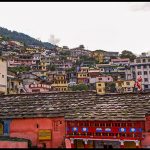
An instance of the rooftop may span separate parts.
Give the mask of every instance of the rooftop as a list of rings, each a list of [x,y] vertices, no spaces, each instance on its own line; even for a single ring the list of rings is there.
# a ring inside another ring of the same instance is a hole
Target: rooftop
[[[1,110],[0,115],[0,119],[17,118],[25,118],[46,117],[65,116],[65,120],[145,120],[145,114],[149,113],[150,107],[150,93],[132,94],[134,93],[128,94],[117,94],[101,95],[97,95],[95,92],[89,91],[85,92],[56,92],[50,93],[28,94],[20,94],[14,95],[0,96],[0,102],[1,100],[0,106]]]

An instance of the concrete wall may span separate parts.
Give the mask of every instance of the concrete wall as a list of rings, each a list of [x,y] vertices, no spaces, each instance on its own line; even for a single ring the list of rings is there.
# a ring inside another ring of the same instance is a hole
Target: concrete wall
[[[28,143],[26,142],[10,141],[0,141],[0,148],[28,148]]]
[[[41,118],[33,119],[35,118],[29,119],[16,119],[12,120],[11,124],[10,125],[10,137],[12,137],[23,138],[28,139],[32,141],[32,146],[36,146],[41,147],[41,144],[44,143],[45,143],[47,148],[57,148],[61,145],[64,138],[65,132],[65,125],[64,118],[62,117],[58,118]],[[51,130],[52,134],[52,139],[50,140],[44,140],[40,141],[38,138],[39,130]]]

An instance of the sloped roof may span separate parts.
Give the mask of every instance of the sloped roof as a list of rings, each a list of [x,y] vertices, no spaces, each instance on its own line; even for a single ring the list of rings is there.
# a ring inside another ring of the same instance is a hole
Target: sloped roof
[[[66,120],[145,120],[145,115],[150,109],[150,93],[140,94],[141,95],[133,94],[121,94],[101,95],[97,95],[95,92],[89,91],[85,92],[59,92],[34,94],[24,94],[16,95],[0,96],[0,109],[1,107],[0,115],[0,119],[15,118],[23,118],[46,117],[53,117],[64,116]]]

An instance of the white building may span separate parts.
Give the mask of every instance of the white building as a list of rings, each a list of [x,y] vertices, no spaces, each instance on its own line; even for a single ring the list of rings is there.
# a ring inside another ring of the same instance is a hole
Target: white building
[[[117,59],[111,59],[111,64],[120,65],[129,65],[130,61],[130,60],[131,59],[127,58],[122,59],[124,58],[119,58]]]
[[[4,59],[0,57],[0,94],[7,94],[7,61]]]
[[[142,88],[146,90],[146,89],[150,89],[150,57],[144,57],[142,56],[137,58],[133,61],[135,62],[130,64],[130,69],[132,76],[133,79],[137,81],[137,79],[140,75],[141,76],[143,81],[142,84]]]

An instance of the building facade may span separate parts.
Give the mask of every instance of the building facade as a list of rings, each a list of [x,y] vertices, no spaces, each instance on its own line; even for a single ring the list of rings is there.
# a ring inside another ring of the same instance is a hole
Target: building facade
[[[105,82],[97,82],[96,85],[96,92],[101,95],[104,95],[106,93],[105,88]]]
[[[0,93],[3,94],[7,94],[7,61],[4,59],[0,57]]]
[[[51,86],[54,91],[68,91],[68,86],[67,75],[65,74],[54,74],[53,77],[53,84]]]
[[[140,76],[142,79],[142,89],[145,90],[149,90],[150,88],[150,57],[139,57],[137,58],[133,61],[135,62],[130,64],[130,68],[132,75],[133,80],[137,81],[137,80]]]
[[[22,94],[5,96],[1,96],[1,101],[0,106],[1,110],[0,121],[0,147],[3,145],[1,137],[18,138],[22,138],[27,139],[31,141],[31,147],[42,148],[58,148],[62,147],[64,141],[66,148],[148,148],[150,145],[150,133],[149,135],[150,127],[150,114],[149,110],[150,108],[150,104],[149,99],[150,93],[131,94],[121,94],[99,95],[91,91],[85,92],[61,92],[33,94]]]

